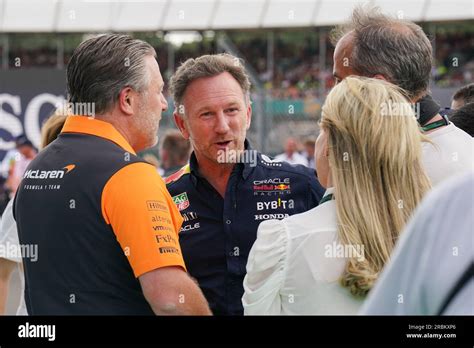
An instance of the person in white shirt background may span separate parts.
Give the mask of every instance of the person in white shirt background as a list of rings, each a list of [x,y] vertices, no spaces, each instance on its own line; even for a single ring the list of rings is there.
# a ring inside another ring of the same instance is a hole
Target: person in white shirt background
[[[8,172],[8,177],[5,183],[5,185],[8,189],[10,193],[10,198],[14,197],[17,189],[23,177],[23,175],[31,161],[36,157],[37,151],[30,140],[24,135],[20,135],[15,139],[16,147],[18,152],[18,156],[16,156],[10,160],[10,166]]]
[[[385,264],[388,260],[400,233],[412,212],[430,187],[430,181],[422,166],[421,142],[428,139],[420,132],[414,113],[398,87],[382,80],[357,77],[348,77],[330,92],[323,107],[319,136],[316,142],[315,160],[319,180],[327,190],[319,206],[307,212],[281,220],[264,221],[259,227],[256,241],[251,250],[248,260],[242,301],[245,315],[266,314],[356,314],[365,297],[372,287]],[[397,103],[401,108],[383,111],[382,104]]]
[[[15,147],[7,151],[4,157],[0,163],[0,175],[6,179],[8,176],[10,170],[11,164],[11,162],[16,160],[21,155]]]
[[[315,147],[315,139],[311,138],[307,138],[303,143],[305,150],[302,155],[307,159],[308,164],[306,165],[311,168],[315,169],[315,161],[314,157]]]
[[[390,260],[359,314],[372,315],[474,315],[474,248],[473,241],[474,219],[474,171],[449,179],[429,193],[420,205],[399,241]]]
[[[274,157],[276,158],[273,158],[277,161],[284,161],[294,165],[301,165],[308,166],[308,162],[306,158],[298,152],[298,146],[296,140],[293,138],[288,138],[285,143],[285,152]]]
[[[14,271],[17,270],[19,275],[19,283],[20,297],[19,304],[16,311],[16,315],[27,315],[26,305],[24,299],[24,287],[25,285],[23,272],[21,250],[19,242],[17,229],[12,210],[13,206],[13,198],[8,204],[2,216],[0,224],[0,244],[2,251],[0,254],[0,315],[7,314],[7,303],[11,303],[16,297],[13,293],[15,290],[13,284],[10,280]]]
[[[432,141],[423,145],[423,159],[425,168],[434,186],[446,179],[459,173],[472,170],[474,163],[474,142],[471,136],[440,115],[441,108],[429,95],[429,84],[432,67],[432,47],[430,41],[420,26],[410,21],[382,14],[378,7],[356,7],[349,21],[332,31],[331,40],[335,46],[333,74],[337,82],[351,75],[371,77],[385,80],[395,84],[403,89],[408,99],[413,103],[418,114],[419,122],[423,130]]]
[[[11,199],[8,204],[0,220],[0,245],[2,252],[0,255],[0,315],[6,314],[6,304],[12,300],[13,296],[8,295],[12,289],[10,280],[14,270],[17,269],[19,273],[20,283],[20,299],[16,314],[19,315],[28,315],[26,305],[24,299],[24,288],[25,284],[22,263],[22,256],[15,250],[22,250],[19,242],[17,226],[13,216],[13,199]],[[55,140],[61,131],[67,117],[56,112],[45,122],[42,128],[42,146],[45,147],[54,140]],[[39,257],[36,250],[31,250],[31,256],[35,258]]]

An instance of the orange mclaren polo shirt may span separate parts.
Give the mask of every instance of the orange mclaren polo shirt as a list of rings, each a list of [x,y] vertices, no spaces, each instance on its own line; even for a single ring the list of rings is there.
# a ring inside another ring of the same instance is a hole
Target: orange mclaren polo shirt
[[[25,174],[16,197],[14,212],[18,227],[21,244],[38,244],[38,259],[34,261],[24,257],[26,281],[25,298],[29,314],[154,314],[143,295],[138,278],[145,273],[161,267],[178,266],[185,268],[177,235],[183,220],[155,167],[140,159],[122,135],[109,123],[84,116],[69,116],[59,137],[47,147],[32,161]]]

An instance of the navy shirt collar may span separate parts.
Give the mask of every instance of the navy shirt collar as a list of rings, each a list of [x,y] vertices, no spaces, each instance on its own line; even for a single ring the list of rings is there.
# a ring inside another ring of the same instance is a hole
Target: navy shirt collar
[[[250,175],[256,166],[260,158],[260,153],[256,152],[258,151],[251,148],[250,142],[246,139],[245,138],[244,146],[245,150],[249,153],[253,152],[252,153],[252,157],[255,161],[255,163],[249,162],[248,161],[243,163],[242,164],[243,167],[242,174],[243,179],[246,180]]]

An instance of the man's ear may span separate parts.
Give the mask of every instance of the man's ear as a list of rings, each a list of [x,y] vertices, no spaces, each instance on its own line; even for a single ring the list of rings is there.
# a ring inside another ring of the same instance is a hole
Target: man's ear
[[[124,114],[129,115],[133,115],[135,110],[134,110],[136,106],[134,105],[138,102],[137,98],[137,94],[129,87],[126,87],[120,91],[118,101],[118,105],[120,109]]]
[[[250,100],[249,100],[247,108],[246,121],[246,125],[247,125],[246,129],[248,130],[250,128],[252,115],[252,108]]]
[[[324,152],[326,157],[329,157],[329,136],[326,137]]]
[[[176,109],[175,112],[173,114],[174,120],[176,125],[181,132],[183,136],[185,139],[189,139],[190,134],[187,128],[186,123],[184,120],[184,116],[181,115],[176,112]]]

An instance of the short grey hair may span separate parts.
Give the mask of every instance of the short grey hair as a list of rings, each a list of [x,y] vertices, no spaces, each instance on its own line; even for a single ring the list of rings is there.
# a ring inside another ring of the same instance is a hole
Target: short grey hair
[[[67,68],[67,82],[68,98],[70,103],[95,103],[95,113],[102,114],[115,105],[120,92],[124,87],[129,87],[140,93],[144,91],[150,82],[150,78],[146,72],[145,65],[145,56],[151,56],[156,57],[156,52],[151,45],[143,41],[135,39],[127,35],[109,34],[91,38],[81,43],[74,51]]]
[[[359,6],[354,9],[350,19],[347,23],[337,27],[331,32],[331,40],[334,45],[345,35],[351,32],[354,36],[353,47],[351,59],[351,67],[360,75],[370,77],[380,74],[406,91],[407,97],[414,98],[420,95],[428,89],[429,82],[432,65],[432,47],[430,41],[420,26],[414,23],[382,14],[379,7],[367,7]]]
[[[194,59],[192,58],[185,61],[177,70],[170,80],[170,89],[174,102],[179,114],[181,114],[178,107],[181,103],[187,87],[193,81],[200,78],[213,77],[225,72],[230,73],[238,83],[242,90],[247,103],[249,98],[251,83],[243,65],[241,59],[226,53],[221,54],[209,55],[204,55]]]

